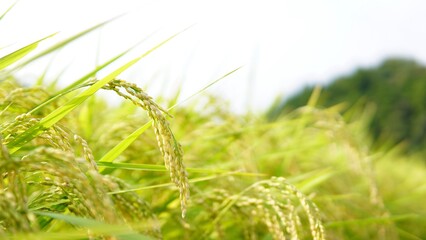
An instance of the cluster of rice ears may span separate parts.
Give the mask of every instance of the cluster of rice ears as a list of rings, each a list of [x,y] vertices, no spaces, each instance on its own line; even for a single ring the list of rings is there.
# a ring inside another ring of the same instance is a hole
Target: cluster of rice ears
[[[0,58],[1,84],[0,102],[1,108],[1,146],[2,150],[0,168],[1,202],[0,233],[3,237],[26,238],[25,233],[47,232],[72,226],[91,228],[83,232],[83,236],[106,238],[116,238],[108,232],[118,232],[117,236],[140,238],[152,237],[161,238],[160,226],[148,203],[133,191],[111,194],[127,189],[127,183],[109,174],[102,174],[104,169],[98,168],[97,161],[87,141],[71,128],[73,111],[101,89],[110,90],[141,108],[147,112],[155,132],[156,141],[172,181],[178,189],[182,215],[184,217],[189,197],[189,186],[187,174],[182,161],[183,152],[172,132],[166,119],[167,112],[159,106],[140,88],[135,85],[115,78],[119,74],[177,35],[174,35],[99,80],[90,77],[126,53],[126,51],[106,62],[60,91],[48,92],[41,87],[22,88],[12,77],[14,72],[35,60],[59,49],[78,38],[108,23],[106,21],[54,45],[25,60],[25,56],[32,52],[44,38],[5,55]],[[111,149],[102,159],[110,163],[113,159],[110,155],[119,155],[120,150]],[[81,238],[81,231],[71,232],[69,237]],[[125,139],[124,144],[129,144],[131,140]],[[57,224],[55,220],[62,219],[61,223]],[[83,88],[88,88],[82,92],[77,90]]]
[[[137,85],[115,78],[122,72],[174,37],[170,37],[137,58],[133,59],[101,79],[89,78],[94,74],[125,53],[119,55],[59,91],[52,87],[45,88],[41,84],[31,87],[23,87],[13,77],[13,72],[39,58],[59,49],[77,38],[106,23],[102,23],[47,49],[25,61],[20,60],[34,50],[42,39],[4,56],[0,60],[1,79],[0,84],[1,127],[0,196],[0,235],[4,238],[34,238],[45,239],[62,237],[68,239],[85,237],[102,239],[129,238],[162,238],[161,221],[166,226],[173,218],[184,224],[179,232],[190,237],[198,236],[211,237],[217,235],[217,230],[209,225],[187,232],[188,220],[184,219],[188,206],[190,182],[203,182],[229,175],[258,176],[247,173],[227,170],[193,168],[189,171],[210,175],[190,180],[183,162],[183,149],[176,139],[167,119],[170,115]],[[279,240],[288,235],[294,237],[310,233],[314,239],[324,239],[324,231],[317,207],[292,185],[281,178],[273,178],[269,180],[260,180],[236,195],[247,201],[247,209],[260,219],[267,232]],[[135,108],[123,107],[116,113],[93,95],[102,89],[113,92],[148,114],[143,118]],[[215,226],[222,223],[230,210],[241,206],[237,197],[232,197],[232,191],[212,198],[211,207],[217,202],[224,201],[215,222]],[[139,136],[151,126],[154,130],[152,135],[146,134],[143,146],[138,146]],[[307,222],[303,222],[295,210],[298,205],[303,207]],[[242,196],[244,192],[250,193],[252,188],[265,193],[257,196]],[[180,191],[177,198],[172,191],[157,188],[175,186]],[[164,172],[168,172],[172,183],[164,183]],[[245,235],[253,237],[259,235],[256,231],[244,231]],[[176,217],[176,199],[180,208],[181,217]],[[165,165],[157,164],[161,158]],[[142,188],[129,186],[142,184]],[[147,171],[147,175],[141,174],[140,170]],[[109,113],[110,118],[105,118],[104,113]]]
[[[41,84],[23,88],[12,76],[14,72],[107,23],[106,21],[27,58],[24,57],[34,50],[42,39],[0,58],[0,131],[1,135],[0,186],[0,238],[12,239],[271,239],[420,239],[426,236],[426,209],[420,201],[426,199],[425,166],[414,156],[403,156],[396,150],[382,153],[370,151],[364,116],[347,124],[335,108],[321,110],[314,107],[315,97],[307,106],[270,123],[261,115],[236,115],[228,110],[227,103],[207,95],[182,107],[176,104],[179,93],[173,101],[155,101],[142,89],[135,84],[116,78],[119,74],[176,36],[172,36],[138,57],[129,61],[101,79],[92,78],[96,73],[124,55],[127,50],[104,63],[63,89]],[[120,106],[113,107],[94,95],[102,90],[125,99]],[[166,110],[162,106],[173,106]]]
[[[136,109],[126,106],[119,108],[123,115],[127,115],[127,119],[106,109],[116,117],[98,111],[102,123],[87,122],[87,118],[95,120],[96,116],[87,117],[92,114],[96,114],[97,104],[106,105],[100,101],[95,100],[79,108],[48,128],[44,129],[19,148],[13,145],[19,142],[19,137],[32,130],[54,111],[66,105],[61,98],[39,111],[31,111],[50,98],[50,95],[40,87],[23,88],[11,79],[1,82],[2,130],[2,162],[0,166],[2,173],[2,221],[3,237],[26,233],[53,232],[71,227],[64,223],[58,224],[59,218],[55,214],[72,215],[96,221],[103,224],[130,225],[128,229],[155,238],[161,238],[159,218],[164,215],[177,213],[166,208],[175,209],[173,192],[158,190],[155,196],[149,194],[144,198],[134,192],[163,187],[164,175],[156,176],[155,171],[168,171],[173,183],[178,189],[182,215],[185,214],[189,197],[189,182],[187,173],[182,161],[182,148],[177,142],[165,117],[166,111],[161,109],[150,97],[134,84],[114,79],[101,88],[113,91],[147,112],[154,128],[154,133],[134,142],[115,162],[98,161],[97,154],[105,156],[110,150],[111,144],[121,144],[116,140],[125,139],[133,128],[123,127],[123,123],[128,126],[141,124],[148,119],[141,117]],[[294,238],[301,236],[311,236],[315,239],[325,239],[324,230],[318,208],[301,192],[283,178],[273,177],[267,181],[254,178],[263,175],[231,170],[194,168],[189,170],[195,173],[211,173],[208,177],[192,179],[192,182],[203,182],[234,175],[239,175],[252,178],[256,181],[242,190],[228,191],[224,189],[214,188],[194,197],[194,210],[202,206],[205,213],[187,220],[176,216],[164,220],[177,219],[182,225],[179,232],[191,237],[225,237],[219,227],[235,210],[244,215],[252,215],[252,220],[247,227],[242,229],[241,237],[255,238],[259,233],[255,226],[260,225],[265,234],[270,234],[276,239],[283,239],[287,236]],[[205,221],[214,217],[214,224],[188,228],[188,221]],[[109,238],[108,233],[98,233],[91,229],[86,233],[91,237]],[[88,128],[92,129],[87,140],[81,136]],[[131,188],[126,183],[146,185],[143,187]],[[151,171],[150,175],[143,176],[137,170]],[[135,175],[130,178],[125,169],[132,169]],[[165,168],[157,164],[160,158],[165,160]],[[98,81],[90,80],[84,86],[92,86]],[[154,145],[158,145],[160,151],[156,153]],[[150,204],[145,200],[148,196],[151,200]],[[69,219],[67,224],[76,225]],[[299,205],[303,212],[296,210]],[[136,116],[129,116],[133,111]],[[14,152],[8,149],[19,149]]]

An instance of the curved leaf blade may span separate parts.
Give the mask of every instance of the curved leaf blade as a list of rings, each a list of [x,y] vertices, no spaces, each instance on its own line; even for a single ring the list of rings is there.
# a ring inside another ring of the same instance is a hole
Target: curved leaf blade
[[[42,41],[55,35],[57,33],[50,35],[34,42],[11,53],[7,55],[0,58],[0,70],[2,70],[21,59],[37,48],[38,44]]]
[[[58,108],[42,119],[42,120],[26,131],[18,136],[13,141],[8,144],[9,150],[10,148],[10,153],[13,153],[20,149],[23,145],[36,137],[44,131],[59,121],[63,118],[74,109],[85,101],[91,96],[95,94],[101,88],[120,74],[143,58],[159,48],[166,43],[181,33],[177,33],[168,38],[147,51],[140,56],[128,62],[117,69],[102,79],[98,81],[87,89],[78,95],[74,97],[64,105]]]
[[[85,35],[117,19],[124,15],[120,15],[100,23],[83,31],[76,34],[50,47],[43,51],[28,59],[24,62],[18,65],[11,70],[12,71],[24,66],[32,62],[61,48],[68,44]]]

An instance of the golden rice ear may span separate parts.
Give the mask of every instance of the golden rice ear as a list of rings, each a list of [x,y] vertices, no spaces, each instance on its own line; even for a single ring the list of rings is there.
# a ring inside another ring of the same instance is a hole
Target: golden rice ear
[[[204,201],[218,203],[220,207],[213,210],[217,216],[214,220],[215,224],[219,224],[224,215],[229,212],[234,215],[239,215],[244,216],[242,220],[246,226],[252,226],[260,223],[264,225],[275,240],[284,239],[288,236],[292,239],[302,239],[308,237],[309,231],[304,231],[304,227],[301,223],[302,218],[309,224],[311,238],[315,240],[326,240],[324,228],[321,220],[319,211],[316,205],[293,185],[289,183],[283,178],[273,177],[269,179],[256,182],[242,191],[238,194],[233,194],[223,189],[215,189],[205,196],[200,196]],[[300,207],[304,210],[305,214],[295,210]]]
[[[170,177],[173,183],[178,187],[179,191],[181,207],[182,217],[185,217],[187,205],[190,194],[188,176],[186,169],[183,163],[183,153],[181,145],[176,140],[165,116],[169,116],[166,110],[162,109],[159,105],[154,102],[152,98],[136,85],[122,80],[114,79],[102,88],[115,91],[120,96],[131,101],[131,102],[147,111],[150,118],[151,118],[160,151],[163,156],[166,169],[170,171]]]
[[[8,220],[0,224],[7,233],[15,232],[30,232],[39,230],[38,222],[29,209],[36,209],[51,212],[69,211],[77,216],[81,216],[110,224],[122,224],[126,222],[149,221],[149,225],[140,230],[156,237],[161,238],[160,230],[156,217],[152,212],[148,204],[136,194],[132,192],[125,192],[112,195],[108,193],[121,191],[128,187],[125,183],[111,176],[104,176],[92,167],[90,162],[76,156],[71,152],[53,148],[40,147],[16,161],[11,158],[10,162],[0,162],[0,172],[7,173],[8,179],[0,184],[4,187],[0,193],[0,218]],[[57,205],[63,206],[58,210]]]
[[[93,155],[92,151],[88,145],[87,141],[81,137],[75,134],[74,135],[74,140],[82,146],[83,154],[83,155],[87,161],[91,166],[94,170],[98,171],[98,168]]]

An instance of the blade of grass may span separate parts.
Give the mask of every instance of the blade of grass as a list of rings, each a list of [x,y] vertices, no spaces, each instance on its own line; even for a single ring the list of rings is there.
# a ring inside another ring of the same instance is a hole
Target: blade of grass
[[[0,17],[0,21],[8,14],[17,3],[16,1],[15,3],[14,3],[6,10],[2,13]]]
[[[336,174],[342,172],[342,169],[333,169],[329,167],[325,167],[327,168],[316,169],[311,171],[307,171],[301,174],[300,174],[290,177],[286,180],[290,183],[295,185],[299,183],[303,183],[305,181],[309,182],[310,180],[314,179],[319,176],[331,174]]]
[[[13,141],[9,143],[10,151],[11,153],[15,152],[23,145],[37,136],[41,133],[46,129],[50,127],[64,117],[70,112],[82,103],[88,98],[94,94],[103,86],[113,79],[122,72],[128,68],[139,60],[138,58],[127,63],[114,71],[106,77],[92,85],[92,86],[73,98],[68,102],[64,105],[58,108],[45,117],[39,122],[20,135]]]
[[[84,218],[80,217],[62,214],[50,212],[38,211],[31,211],[36,215],[49,217],[60,220],[65,221],[71,224],[78,226],[90,228],[91,227],[98,227],[107,225],[107,224],[91,219]]]
[[[182,104],[188,101],[198,95],[202,93],[208,89],[208,88],[222,80],[228,76],[232,74],[238,70],[242,68],[242,66],[241,66],[227,73],[215,80],[210,83],[198,91],[188,97],[182,101],[179,102],[170,107],[168,110],[170,110],[176,107],[177,106]]]
[[[138,46],[149,38],[153,33],[148,36],[148,37],[143,39],[139,41],[135,44],[121,53],[117,55],[101,65],[95,68],[96,69],[92,71],[82,77],[76,81],[75,81],[63,89],[59,92],[57,93],[65,92],[76,87],[77,86],[85,82],[88,78],[92,77],[98,72],[104,68],[117,60]]]
[[[153,239],[149,237],[136,232],[128,226],[113,225],[101,222],[91,219],[68,215],[50,212],[38,211],[33,211],[33,213],[37,215],[42,216],[53,218],[59,220],[64,221],[73,225],[90,229],[93,233],[98,234],[107,234],[116,235],[120,239]]]
[[[311,107],[315,107],[317,104],[320,96],[321,90],[321,85],[320,87],[319,85],[315,87],[308,101],[307,105]]]
[[[115,56],[101,65],[97,67],[93,70],[82,77],[76,81],[75,81],[66,87],[62,89],[56,93],[51,97],[42,103],[40,104],[29,112],[30,114],[34,113],[38,111],[53,101],[79,88],[79,85],[83,84],[86,81],[91,77],[92,77],[98,72],[117,60],[129,52],[142,42],[142,41],[136,44],[123,52]]]
[[[173,183],[165,183],[163,184],[159,184],[146,186],[135,188],[117,191],[107,193],[110,194],[110,195],[136,191],[152,189],[156,188],[167,187],[175,187],[175,184]],[[209,176],[205,177],[190,179],[189,181],[190,183],[194,183],[198,182],[207,181],[222,177],[229,175],[227,174],[223,174],[221,175]]]
[[[125,163],[103,162],[97,162],[97,165],[100,166],[107,168],[122,169],[134,170],[147,171],[154,171],[167,172],[167,171],[164,165],[145,164]],[[191,173],[206,173],[227,174],[247,176],[265,176],[265,174],[256,173],[242,172],[231,171],[218,169],[213,169],[191,168],[186,168],[187,171]]]
[[[44,83],[45,78],[50,67],[53,62],[53,58],[54,59],[53,57],[42,73],[38,78],[36,81],[35,86],[42,86]]]
[[[13,68],[11,71],[13,71],[26,65],[42,57],[63,47],[68,44],[85,35],[109,23],[123,16],[124,15],[120,15],[100,23],[92,27],[74,35],[56,44],[41,52],[30,58],[24,62]]]
[[[129,135],[124,139],[121,141],[104,155],[103,156],[99,161],[104,163],[111,162],[117,158],[123,151],[129,147],[131,143],[132,143],[144,132],[151,126],[152,120],[151,120],[145,124]],[[102,172],[106,169],[104,167],[100,167],[98,171]]]
[[[156,171],[165,172],[167,171],[164,165],[144,164],[137,164],[123,163],[103,162],[101,161],[96,163],[98,164],[96,165],[101,166],[106,168],[123,169],[133,170],[148,171]]]
[[[414,240],[424,240],[419,236],[417,236],[413,234],[412,233],[400,228],[397,228],[397,229],[400,234],[401,239]]]
[[[150,121],[145,124],[136,130],[120,142],[113,148],[104,155],[99,161],[104,162],[111,162],[117,158],[121,153],[143,133],[151,126],[152,121]],[[242,67],[238,67],[215,80],[203,88],[184,100],[175,104],[168,109],[169,110],[170,110],[194,97],[203,92],[208,88],[236,71]],[[99,168],[100,172],[101,172],[105,169],[103,168]]]
[[[87,229],[81,228],[79,229],[69,229],[57,232],[48,232],[26,233],[18,233],[6,235],[6,239],[17,240],[29,240],[27,239],[36,240],[64,240],[62,239],[71,240],[94,239],[100,239],[98,238],[88,238],[88,234]],[[140,239],[153,240],[155,239],[148,236],[140,234],[122,234],[117,236],[118,237],[113,239],[124,240],[131,239],[136,240]],[[115,235],[116,231],[121,231],[121,229],[116,230],[109,228],[105,228],[100,230],[94,229],[90,229],[93,234],[104,235]]]
[[[74,97],[68,102],[64,105],[58,108],[45,117],[39,122],[20,135],[18,135],[14,141],[10,142],[8,146],[10,150],[10,153],[13,153],[20,149],[20,147],[37,136],[41,133],[46,129],[50,127],[61,119],[91,96],[94,94],[106,84],[112,80],[124,71],[133,65],[141,59],[145,57],[181,33],[181,32],[173,35],[155,46],[140,56],[128,62],[117,69],[102,79],[98,81],[91,86],[87,89],[78,95]]]
[[[310,191],[319,185],[325,182],[335,175],[337,173],[329,169],[329,171],[325,171],[311,178],[297,184],[296,185],[300,191],[304,192],[308,192]]]
[[[94,116],[97,110],[95,109],[96,107],[96,96],[92,96],[92,97],[88,99],[87,103],[83,106],[79,112],[78,117],[78,122],[82,132],[82,137],[85,139],[90,139],[93,133],[93,130],[95,126],[93,126],[93,122]]]
[[[170,105],[175,105],[177,103],[182,91],[182,85],[180,84],[175,91],[175,92],[174,96],[168,101],[172,104]]]
[[[422,216],[417,214],[402,214],[400,215],[395,215],[388,217],[372,217],[368,218],[356,219],[341,221],[336,221],[327,223],[326,226],[331,228],[344,226],[345,225],[365,225],[377,223],[385,223],[391,221],[400,221],[408,219],[415,219],[422,218]]]
[[[69,64],[68,66],[64,66],[66,67],[62,69],[51,81],[47,87],[48,92],[49,91],[52,91],[52,89],[55,89],[64,73],[67,71],[70,66]]]
[[[55,35],[57,33],[50,35],[34,42],[11,53],[1,58],[0,59],[0,70],[2,70],[19,60],[21,59],[34,50],[35,50],[40,42]]]

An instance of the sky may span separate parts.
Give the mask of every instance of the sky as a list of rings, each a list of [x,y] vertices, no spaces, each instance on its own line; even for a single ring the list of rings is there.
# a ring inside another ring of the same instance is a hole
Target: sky
[[[63,39],[101,22],[124,13],[122,17],[60,51],[20,71],[17,77],[31,83],[48,67],[47,73],[48,79],[55,79],[59,74],[61,85],[81,77],[98,65],[143,39],[141,44],[97,77],[102,77],[129,60],[143,53],[170,36],[188,28],[171,41],[142,60],[119,77],[144,87],[148,93],[154,96],[172,96],[180,87],[182,99],[191,95],[221,76],[241,66],[239,70],[211,87],[208,91],[227,100],[231,109],[237,112],[265,110],[278,96],[289,97],[307,85],[324,84],[337,77],[350,74],[360,67],[372,67],[389,57],[402,57],[414,59],[426,64],[426,29],[423,25],[426,21],[426,0],[361,0],[353,1],[331,0],[284,0],[242,1],[232,0],[200,1],[124,0],[119,1],[97,0],[77,0],[69,1],[47,0],[20,0],[6,17],[0,21],[0,54],[5,54],[36,40],[56,32],[60,32],[40,46],[40,50]],[[0,10],[7,9],[14,0],[0,0]]]

